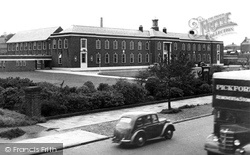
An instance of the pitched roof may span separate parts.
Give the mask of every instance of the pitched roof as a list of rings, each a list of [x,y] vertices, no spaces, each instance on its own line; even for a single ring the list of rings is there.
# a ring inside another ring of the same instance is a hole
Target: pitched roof
[[[83,33],[87,34],[102,35],[114,35],[125,36],[142,37],[148,37],[149,35],[149,31],[145,31],[135,30],[128,29],[110,28],[102,27],[84,26],[74,25],[69,28],[62,31],[59,33]]]
[[[73,33],[81,33],[95,35],[102,35],[121,36],[140,37],[154,37],[173,38],[179,39],[194,40],[201,40],[212,41],[205,36],[197,35],[196,37],[190,38],[190,36],[186,33],[177,33],[169,32],[165,33],[161,31],[157,31],[153,29],[140,31],[138,28],[138,30],[132,29],[126,29],[112,28],[102,27],[86,26],[74,25],[62,31],[58,34]]]
[[[62,28],[60,27],[49,27],[51,28],[46,28],[38,29],[23,31],[17,33],[12,37],[9,39],[7,43],[24,42],[34,41],[38,41],[47,40],[50,36],[50,35],[54,33],[62,30]]]

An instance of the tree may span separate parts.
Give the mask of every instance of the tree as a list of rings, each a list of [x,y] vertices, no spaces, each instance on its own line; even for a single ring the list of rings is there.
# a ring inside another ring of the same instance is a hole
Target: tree
[[[143,79],[139,82],[145,81],[145,83],[152,81],[153,80],[145,80],[145,78],[149,79],[152,78],[156,79],[155,87],[162,87],[167,90],[168,106],[168,110],[172,109],[171,106],[171,100],[170,102],[171,94],[171,88],[176,86],[181,87],[185,87],[183,86],[189,87],[190,83],[195,76],[194,75],[193,70],[194,64],[189,61],[187,56],[188,55],[183,52],[181,52],[177,55],[172,55],[170,60],[165,59],[164,61],[161,57],[161,61],[158,64],[148,68],[148,69],[144,71],[149,73],[145,74],[147,73],[140,73],[137,77],[137,79]],[[143,78],[138,76],[143,75]]]

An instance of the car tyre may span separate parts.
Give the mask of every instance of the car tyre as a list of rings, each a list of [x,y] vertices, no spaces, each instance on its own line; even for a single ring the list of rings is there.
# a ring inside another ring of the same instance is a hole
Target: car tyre
[[[173,130],[172,130],[169,128],[167,128],[164,133],[165,140],[166,139],[171,139],[173,136]]]
[[[134,140],[135,145],[139,147],[140,147],[144,145],[146,141],[146,138],[144,134],[140,133],[138,134],[137,134]]]

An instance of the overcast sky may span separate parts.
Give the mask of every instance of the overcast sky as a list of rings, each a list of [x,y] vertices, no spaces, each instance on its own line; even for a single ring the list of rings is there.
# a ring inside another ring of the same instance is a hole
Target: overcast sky
[[[187,33],[191,29],[188,24],[188,21],[192,18],[202,17],[206,19],[221,14],[231,12],[230,20],[238,24],[235,28],[235,34],[226,35],[222,37],[218,38],[218,40],[224,41],[224,46],[233,43],[240,45],[246,36],[250,38],[249,0],[167,0],[0,0],[1,11],[0,24],[0,34],[7,33],[14,33],[26,30],[50,27],[59,26],[65,29],[73,25],[96,26],[100,26],[100,18],[103,17],[103,26],[106,27],[116,28],[135,29],[142,25],[144,30],[149,30],[152,26],[152,19],[156,18],[159,20],[158,24],[161,31],[163,27],[166,27],[168,32]]]

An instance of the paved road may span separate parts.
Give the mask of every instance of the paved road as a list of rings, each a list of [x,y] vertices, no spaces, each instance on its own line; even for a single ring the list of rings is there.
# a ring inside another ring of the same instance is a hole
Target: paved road
[[[112,144],[110,139],[85,145],[67,149],[63,150],[63,155],[119,155],[167,155],[202,155],[207,153],[204,150],[204,145],[206,137],[212,132],[213,118],[212,116],[202,118],[184,122],[175,125],[176,127],[176,131],[172,140],[161,140],[153,141],[148,143],[144,146],[139,148],[134,147],[130,147],[122,148],[116,145],[117,144]],[[62,155],[62,151],[57,153],[52,153],[49,155]]]

